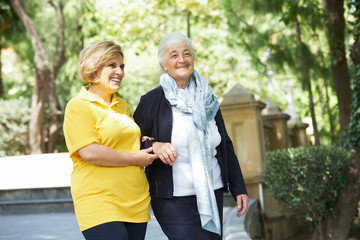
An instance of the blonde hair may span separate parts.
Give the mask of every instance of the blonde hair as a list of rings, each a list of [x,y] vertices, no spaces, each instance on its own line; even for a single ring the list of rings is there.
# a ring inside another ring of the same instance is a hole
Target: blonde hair
[[[118,57],[118,53],[123,59],[124,57],[122,50],[120,46],[111,41],[103,41],[94,44],[82,50],[79,55],[78,66],[79,73],[81,81],[85,83],[94,83],[97,79],[96,74],[98,70],[102,68],[107,62],[113,58]]]
[[[193,49],[191,40],[186,36],[180,33],[175,32],[165,35],[160,42],[158,49],[158,56],[159,64],[162,70],[164,71],[163,66],[166,60],[167,55],[166,55],[168,50],[172,45],[180,43],[186,43],[189,48],[189,49],[194,60],[195,60],[195,54],[194,49]]]

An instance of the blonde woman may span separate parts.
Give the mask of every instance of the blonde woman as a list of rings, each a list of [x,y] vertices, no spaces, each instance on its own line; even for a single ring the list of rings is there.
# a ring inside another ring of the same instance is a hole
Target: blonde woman
[[[120,46],[110,41],[103,41],[95,44],[81,51],[79,58],[79,72],[81,80],[89,86],[83,87],[79,94],[68,102],[65,112],[64,129],[66,144],[74,165],[71,180],[71,191],[74,203],[75,212],[80,229],[87,240],[99,239],[104,240],[144,240],[147,223],[150,219],[150,204],[149,187],[144,171],[144,167],[150,165],[156,157],[152,152],[152,148],[140,150],[140,129],[133,119],[129,105],[115,94],[119,89],[124,76],[124,56]]]

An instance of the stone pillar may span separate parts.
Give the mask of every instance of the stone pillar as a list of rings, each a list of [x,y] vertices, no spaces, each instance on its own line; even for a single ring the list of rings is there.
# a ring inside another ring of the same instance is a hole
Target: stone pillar
[[[292,108],[289,108],[284,111],[289,115],[290,115],[290,119],[287,123],[290,147],[309,146],[309,139],[306,133],[306,129],[309,125],[309,124],[301,122],[299,116]]]
[[[266,159],[265,160],[266,150],[276,149],[280,149],[288,147],[288,138],[286,122],[289,118],[289,115],[282,113],[278,107],[270,101],[268,101],[268,107],[264,110],[266,104],[260,101],[255,101],[253,94],[241,86],[237,85],[223,96],[223,101],[220,106],[228,133],[232,141],[244,176],[247,189],[250,198],[255,198],[259,199],[260,205],[260,212],[266,217],[265,230],[270,239],[286,239],[290,237],[299,229],[297,224],[286,218],[286,214],[284,214],[278,203],[269,193],[264,183],[263,174],[265,169]],[[264,131],[267,132],[267,144],[265,141],[265,136]]]
[[[264,123],[264,130],[266,134],[265,138],[267,139],[267,151],[272,151],[280,149],[284,149],[292,146],[291,143],[292,138],[290,136],[288,125],[291,115],[282,112],[278,106],[269,99],[265,99],[266,107],[262,112]],[[270,195],[267,186],[264,186],[263,193],[264,208],[263,213],[266,219],[266,230],[270,239],[290,239],[299,229],[303,224],[301,221],[286,217],[287,212],[282,209],[281,204]],[[292,137],[296,135],[291,132]]]
[[[255,101],[253,94],[241,86],[237,85],[223,96],[223,101],[220,106],[223,116],[228,134],[232,141],[244,176],[248,192],[251,198],[258,198],[261,202],[262,194],[261,185],[263,182],[262,174],[265,166],[265,149],[263,129],[263,123],[261,115],[261,111],[265,106],[265,104],[259,101]]]
[[[268,98],[263,101],[266,103],[266,108],[262,110],[262,116],[264,121],[270,123],[263,126],[270,129],[266,132],[270,135],[266,137],[268,140],[268,146],[267,151],[271,151],[279,149],[283,149],[289,147],[289,144],[287,128],[287,122],[290,118],[290,116],[284,113],[282,113],[280,108],[273,102]]]

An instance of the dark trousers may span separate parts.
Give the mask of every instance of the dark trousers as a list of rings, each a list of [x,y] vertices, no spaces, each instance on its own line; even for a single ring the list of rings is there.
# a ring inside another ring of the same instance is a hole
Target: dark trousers
[[[154,198],[151,201],[151,205],[155,216],[165,234],[169,240],[221,240],[223,236],[207,231],[202,228],[196,200],[196,196],[186,196],[184,197],[175,197],[170,199]],[[215,194],[221,222],[222,227],[223,211],[223,189],[215,190]]]
[[[147,226],[147,223],[138,223],[116,222],[109,222],[107,223],[101,224],[97,226],[93,227],[82,232],[86,240],[144,240]]]

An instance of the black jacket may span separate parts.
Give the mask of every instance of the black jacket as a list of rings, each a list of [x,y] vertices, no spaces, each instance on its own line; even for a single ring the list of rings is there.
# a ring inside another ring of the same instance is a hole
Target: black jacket
[[[160,142],[171,142],[172,125],[173,119],[171,106],[165,97],[163,89],[159,86],[141,97],[141,99],[134,113],[134,120],[140,127],[142,136],[149,136]],[[220,109],[215,116],[215,120],[221,137],[221,142],[217,149],[217,157],[220,167],[225,191],[230,191],[234,198],[238,195],[247,193],[242,173],[230,139],[225,128],[224,121]],[[173,188],[172,167],[163,163],[159,158],[145,169],[150,187],[150,194],[152,198],[173,198]],[[147,141],[142,147],[150,147],[151,142]]]

